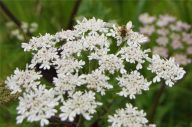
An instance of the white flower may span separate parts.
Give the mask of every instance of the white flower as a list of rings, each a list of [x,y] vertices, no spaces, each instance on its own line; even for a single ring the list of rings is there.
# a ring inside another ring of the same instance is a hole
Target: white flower
[[[132,47],[138,47],[141,45],[139,44],[146,43],[148,41],[148,37],[144,36],[144,35],[137,32],[131,32],[128,37],[127,42],[128,45]]]
[[[88,49],[91,50],[96,50],[98,48],[102,49],[104,48],[108,48],[110,44],[108,39],[104,34],[100,35],[99,34],[95,34],[93,35],[89,35],[85,37],[82,38],[83,46]]]
[[[155,30],[154,26],[147,25],[145,26],[140,28],[140,32],[145,35],[149,35],[153,34],[153,33]]]
[[[93,60],[97,60],[102,59],[100,58],[108,54],[109,49],[108,48],[104,48],[102,49],[96,49],[93,53],[92,51],[88,57],[90,61]]]
[[[178,63],[180,65],[186,65],[190,63],[191,63],[191,59],[188,58],[187,55],[181,54],[175,54],[174,56],[176,63]]]
[[[161,28],[157,30],[157,33],[160,35],[165,37],[166,36],[169,34],[169,30],[165,28]]]
[[[168,42],[169,41],[167,37],[158,37],[156,40],[156,41],[159,45],[166,46]]]
[[[187,48],[187,53],[191,55],[192,53],[192,46],[191,46]]]
[[[34,22],[30,24],[29,32],[34,33],[36,30],[37,32],[38,27],[38,24],[35,22]]]
[[[15,94],[17,92],[22,92],[23,87],[24,88],[28,90],[29,89],[32,87],[37,87],[35,86],[39,85],[39,82],[35,82],[38,80],[42,77],[39,72],[37,72],[34,70],[30,70],[26,69],[25,71],[19,70],[17,67],[15,71],[14,70],[14,75],[12,75],[9,77],[7,77],[7,81],[6,79],[5,84],[7,84],[6,86],[10,89],[12,94]]]
[[[125,97],[129,96],[130,99],[135,99],[135,95],[137,94],[141,94],[142,92],[142,90],[149,90],[149,85],[150,87],[151,82],[149,82],[137,71],[133,71],[129,74],[122,75],[122,77],[118,77],[117,79],[119,82],[119,84],[122,89],[122,91],[118,93],[120,96],[124,96]]]
[[[10,31],[11,37],[16,37],[18,40],[23,41],[24,40],[24,36],[20,30],[18,29],[14,29],[16,30],[12,30],[11,33]]]
[[[65,74],[67,75],[60,73],[57,78],[55,78],[57,77],[53,78],[53,82],[55,85],[55,90],[58,91],[58,95],[62,95],[66,93],[67,92],[73,92],[77,86],[80,86],[85,83],[85,82],[81,76],[79,76],[76,74],[72,75],[74,74]]]
[[[185,72],[182,67],[181,69],[178,64],[176,64],[174,59],[172,58],[168,59],[170,60],[159,59],[161,58],[157,55],[153,55],[151,62],[151,63],[148,68],[150,70],[154,73],[156,74],[156,76],[153,80],[153,82],[159,82],[161,78],[165,80],[165,84],[171,87],[176,81],[180,79],[184,76]]]
[[[74,26],[75,30],[76,30],[81,33],[84,33],[88,31],[92,31],[90,33],[92,34],[96,32],[101,32],[105,33],[108,32],[107,23],[100,19],[95,19],[93,16],[93,18],[88,20],[88,19],[85,18],[81,21],[77,21],[77,25]]]
[[[55,67],[58,74],[68,74],[76,72],[80,71],[78,70],[84,67],[82,66],[85,65],[85,62],[81,60],[78,61],[77,59],[73,58],[66,58],[68,59],[63,58],[59,58],[58,60],[57,58],[55,62],[54,60],[54,65],[57,67]]]
[[[90,120],[92,117],[92,116],[96,111],[97,106],[101,105],[101,103],[95,101],[95,93],[91,92],[91,91],[83,93],[79,91],[78,91],[71,95],[70,95],[69,99],[64,102],[63,101],[63,106],[60,107],[62,113],[60,115],[62,121],[69,119],[69,121],[73,121],[75,119],[76,115],[83,115],[83,116],[86,120]]]
[[[143,51],[139,48],[141,47],[124,47],[116,54],[121,55],[121,58],[126,60],[126,61],[131,63],[135,63],[137,62],[136,70],[137,69],[141,69],[142,67],[141,63],[142,65],[148,57],[148,54],[147,53],[151,51],[149,50],[145,50]]]
[[[20,31],[17,29],[12,31],[11,32],[11,36],[16,36],[20,35]]]
[[[24,93],[22,97],[19,97],[19,104],[17,108],[18,114],[17,119],[17,123],[22,123],[22,122],[26,117],[27,121],[33,122],[36,121],[40,121],[41,125],[41,126],[48,125],[49,123],[48,119],[55,115],[55,114],[57,111],[55,108],[58,104],[57,100],[54,95],[55,95],[53,89],[48,90],[44,88],[46,87],[42,85],[38,86],[40,87],[35,88],[30,91],[26,93]]]
[[[86,49],[84,46],[83,48],[83,44],[82,40],[77,40],[79,41],[69,41],[63,45],[61,45],[63,46],[59,49],[62,50],[61,54],[63,58],[68,57],[70,57],[75,54],[80,55],[81,51]]]
[[[14,27],[15,24],[13,23],[15,22],[9,21],[7,22],[6,23],[6,27],[10,28]]]
[[[175,49],[182,49],[183,48],[183,44],[180,40],[174,39],[173,40],[171,44],[172,48]]]
[[[64,31],[62,30],[61,32],[57,32],[55,35],[56,38],[61,41],[68,40],[66,41],[71,41],[75,40],[76,37],[79,37],[79,35],[78,31],[72,30],[68,30]]]
[[[113,116],[109,116],[108,122],[112,123],[111,127],[146,127],[148,122],[148,120],[144,117],[146,117],[146,113],[143,112],[143,110],[139,111],[136,107],[134,107],[130,104],[126,104],[126,108],[124,109],[120,109],[116,110],[116,112]]]
[[[182,38],[183,36],[182,41],[184,41],[186,44],[191,45],[192,45],[192,33],[182,33]]]
[[[53,48],[42,48],[38,50],[36,54],[34,54],[33,59],[32,57],[31,64],[29,66],[30,68],[34,68],[37,64],[40,64],[40,67],[38,68],[49,69],[50,69],[50,67],[53,63],[52,61],[56,60],[59,56],[58,55],[57,49],[52,47]]]
[[[97,91],[95,92],[100,92],[102,96],[103,95],[105,94],[105,90],[108,89],[114,88],[113,87],[112,85],[108,83],[108,80],[111,79],[103,74],[102,73],[101,71],[97,70],[94,71],[93,70],[91,74],[83,75],[82,74],[82,78],[86,79],[85,80],[86,85],[87,83],[87,88],[92,89]]]
[[[123,66],[123,61],[116,56],[117,55],[110,54],[109,55],[105,55],[100,58],[99,61],[99,65],[100,65],[99,69],[102,71],[108,71],[113,74],[116,72],[114,71],[119,71],[119,69],[121,73],[125,73],[124,64]]]
[[[21,28],[24,33],[27,33],[28,32],[29,24],[26,22],[22,22],[21,24]]]
[[[181,35],[177,33],[174,33],[174,32],[170,34],[170,38],[173,40],[181,40]]]
[[[48,48],[54,46],[57,42],[56,38],[54,36],[47,33],[45,35],[37,37],[32,37],[32,39],[30,39],[28,43],[22,43],[22,48],[24,48],[24,51],[28,51],[35,50],[35,51],[40,49],[43,48]]]
[[[157,22],[157,26],[162,27],[164,27],[173,22],[177,19],[176,18],[172,16],[168,15],[160,15],[158,21]]]
[[[176,26],[180,31],[184,30],[188,30],[192,27],[190,25],[184,22],[180,21],[179,20],[176,24]]]
[[[153,51],[152,49],[153,54],[163,56],[161,57],[167,58],[168,56],[168,49],[164,47],[157,46],[153,47]]]
[[[66,77],[60,78],[62,77],[57,78],[53,78],[53,82],[55,85],[55,90],[57,94],[60,98],[62,101],[64,99],[63,96],[66,92],[74,92],[76,87],[76,84],[73,84],[68,81],[73,81],[66,76],[67,79],[64,78]],[[68,76],[71,78],[72,78],[72,76]]]
[[[152,16],[151,16],[147,13],[145,13],[139,16],[139,21],[142,23],[146,25],[146,24],[150,24],[154,22],[156,18]]]

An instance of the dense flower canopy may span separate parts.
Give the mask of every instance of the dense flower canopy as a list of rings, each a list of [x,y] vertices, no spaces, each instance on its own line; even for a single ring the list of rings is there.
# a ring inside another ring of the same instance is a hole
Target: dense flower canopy
[[[151,50],[142,50],[141,44],[149,40],[145,36],[137,32],[132,31],[132,23],[128,22],[126,26],[119,26],[116,24],[107,23],[100,19],[83,19],[82,21],[78,21],[73,30],[60,31],[52,35],[47,33],[38,37],[34,37],[27,43],[22,44],[24,51],[28,51],[32,53],[33,57],[31,61],[24,71],[22,70],[16,69],[14,74],[7,78],[6,83],[8,88],[14,92],[11,93],[24,92],[19,99],[18,113],[17,122],[20,123],[26,118],[29,122],[40,121],[41,126],[49,124],[48,119],[57,114],[64,122],[66,120],[73,121],[77,115],[82,115],[86,120],[90,120],[97,111],[97,107],[99,107],[103,104],[97,100],[96,94],[97,95],[105,97],[106,91],[114,88],[114,85],[118,85],[120,89],[116,94],[120,96],[128,97],[131,99],[135,99],[137,94],[140,94],[144,91],[148,90],[153,80],[155,82],[165,79],[166,85],[171,86],[185,75],[185,71],[176,64],[173,58],[168,59],[162,59],[157,55],[153,55],[151,58],[148,54]],[[139,127],[156,126],[154,125],[148,125],[148,122],[143,111],[139,111],[131,105],[127,104],[125,109],[118,109],[113,117],[109,115],[109,121],[113,127]],[[53,77],[53,82],[50,84],[46,84],[42,83],[42,76],[41,71],[37,72],[36,69],[48,70],[53,67],[56,70],[57,76]],[[148,81],[140,71],[141,69],[145,68],[149,70],[156,76]],[[115,84],[110,81],[114,80],[119,83]]]

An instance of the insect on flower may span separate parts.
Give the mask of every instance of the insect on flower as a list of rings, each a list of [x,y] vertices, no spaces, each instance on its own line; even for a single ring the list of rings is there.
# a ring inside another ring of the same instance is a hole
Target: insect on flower
[[[124,25],[119,27],[118,32],[119,32],[121,37],[123,37],[123,38],[127,36],[132,29],[133,25],[132,26],[132,22],[128,22],[125,27]]]

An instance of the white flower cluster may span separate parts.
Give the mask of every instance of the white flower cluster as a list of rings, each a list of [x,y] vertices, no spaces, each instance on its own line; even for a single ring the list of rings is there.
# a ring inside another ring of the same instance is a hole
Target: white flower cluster
[[[6,24],[7,28],[11,30],[10,33],[11,37],[15,37],[16,38],[20,41],[24,41],[24,37],[25,38],[23,33],[27,34],[28,33],[32,33],[36,32],[38,28],[38,24],[34,22],[29,24],[30,23],[24,22],[21,23],[21,27],[20,29],[16,28],[15,27],[14,23],[12,22],[7,22]]]
[[[93,116],[90,116],[96,112],[96,108],[98,105],[102,105],[102,103],[98,102],[95,101],[95,93],[90,91],[88,92],[83,93],[80,91],[79,91],[69,96],[68,100],[67,100],[63,102],[63,106],[61,106],[61,115],[60,113],[61,120],[66,121],[64,120],[70,119],[68,120],[73,121],[77,115],[83,115],[83,116],[86,120],[90,120],[92,117]]]
[[[171,57],[169,56],[175,57],[176,62],[181,65],[186,65],[191,63],[192,61],[191,57],[192,53],[192,40],[191,25],[188,24],[184,22],[178,20],[174,17],[169,15],[161,15],[157,17],[153,16],[151,16],[147,13],[145,13],[140,15],[139,19],[142,25],[140,28],[140,32],[146,35],[150,38],[151,42],[155,42],[156,45],[152,44],[154,45],[153,49],[153,53],[161,56],[166,58]]]
[[[19,104],[17,108],[18,114],[17,119],[17,123],[22,123],[22,122],[26,117],[29,122],[38,121],[40,121],[41,126],[43,126],[49,123],[49,122],[50,121],[46,120],[52,116],[54,116],[57,111],[55,108],[59,103],[58,104],[58,99],[54,97],[55,91],[52,89],[48,89],[50,90],[45,89],[45,86],[41,85],[40,86],[32,89],[26,93],[25,94],[24,92],[22,97],[19,97]]]
[[[109,120],[108,121],[112,123],[112,127],[155,127],[155,125],[146,125],[148,124],[148,120],[144,117],[146,117],[146,113],[143,112],[143,110],[139,111],[136,107],[134,107],[130,104],[126,104],[126,108],[124,109],[118,109],[114,115],[113,116],[109,116]]]
[[[86,85],[87,83],[87,88],[95,90],[100,93],[102,94],[100,95],[105,95],[105,91],[106,89],[110,89],[114,87],[112,85],[108,83],[108,81],[110,78],[103,74],[102,73],[101,71],[97,70],[94,71],[90,74],[85,75],[83,76],[82,74],[82,78],[86,79],[85,80]]]
[[[119,85],[121,86],[122,90],[119,94],[120,95],[126,97],[129,95],[130,99],[134,99],[136,94],[141,94],[142,90],[149,90],[149,87],[151,83],[149,81],[148,83],[146,79],[144,79],[144,78],[138,71],[134,71],[129,74],[124,75],[121,77],[117,78],[118,82],[119,80]]]
[[[161,60],[160,57],[154,58],[150,58],[148,54],[149,50],[142,50],[141,43],[147,42],[147,38],[143,35],[136,32],[132,31],[132,23],[128,22],[126,26],[122,27],[109,23],[103,21],[103,20],[93,18],[91,19],[84,19],[76,24],[73,30],[61,31],[53,35],[49,34],[42,35],[38,37],[34,37],[27,43],[21,44],[25,51],[30,51],[33,56],[31,62],[25,71],[15,70],[15,74],[8,77],[5,82],[10,90],[14,93],[19,92],[23,93],[19,99],[18,114],[17,122],[20,123],[25,119],[31,122],[40,120],[41,126],[49,124],[48,119],[55,115],[60,117],[63,121],[67,120],[72,121],[79,115],[82,115],[86,120],[90,120],[97,111],[96,108],[102,104],[102,102],[98,102],[96,97],[100,97],[105,95],[107,90],[118,87],[121,89],[115,94],[133,99],[144,90],[149,90],[150,82],[139,71],[144,67],[144,63],[150,63],[148,69],[155,73],[159,79],[164,79],[168,85],[171,85],[178,80],[182,78],[185,72],[179,66],[175,64],[173,60]],[[116,127],[120,126],[133,127],[148,126],[147,121],[144,114],[128,104],[125,110],[117,111],[117,119],[112,117],[110,118],[110,122]],[[49,69],[55,69],[56,73],[52,83],[42,84],[42,75],[34,70],[45,70],[49,71]],[[113,82],[119,82],[116,84]]]
[[[180,79],[184,76],[185,72],[181,67],[180,69],[178,64],[175,64],[175,62],[173,58],[171,58],[168,60],[164,60],[160,58],[161,57],[157,55],[153,55],[151,62],[151,63],[148,68],[150,70],[154,73],[158,74],[157,75],[153,80],[153,82],[159,82],[162,80],[159,78],[163,78],[165,81],[166,85],[170,86],[170,87],[174,85],[174,82]]]
[[[130,63],[134,63],[134,65],[137,61],[137,64],[136,69],[138,70],[142,68],[142,64],[145,62],[148,57],[148,54],[145,54],[151,51],[149,50],[145,50],[143,51],[139,48],[141,47],[123,47],[125,48],[121,48],[121,49],[118,53],[118,55],[121,55],[121,58],[125,60]]]
[[[15,71],[14,70],[14,75],[9,76],[5,82],[6,83],[8,88],[10,89],[12,94],[14,94],[18,92],[22,92],[22,89],[30,90],[29,89],[37,86],[41,82],[36,81],[38,80],[43,76],[39,73],[41,72],[37,72],[34,70],[29,70],[27,66],[25,71],[19,70],[17,67]]]

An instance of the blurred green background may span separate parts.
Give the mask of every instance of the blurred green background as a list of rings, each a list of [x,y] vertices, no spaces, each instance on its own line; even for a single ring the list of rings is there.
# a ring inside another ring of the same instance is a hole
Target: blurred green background
[[[107,21],[115,21],[121,24],[126,24],[129,20],[133,21],[134,29],[137,30],[139,26],[138,17],[142,12],[147,12],[153,15],[165,14],[166,13],[176,16],[177,18],[190,24],[192,24],[192,0],[82,0],[79,7],[77,14],[75,16],[76,18],[83,17],[93,17],[100,18]],[[36,35],[48,33],[54,33],[62,29],[66,29],[75,1],[76,0],[2,0],[5,4],[10,10],[20,21],[24,21],[29,23],[34,22],[38,23],[39,27],[37,32],[34,34]],[[160,100],[160,104],[157,110],[155,117],[155,122],[157,125],[157,127],[192,127],[192,65],[188,65],[185,69],[187,73],[184,79],[180,81],[172,88],[168,88],[167,87]],[[16,67],[24,68],[26,63],[30,61],[30,54],[24,53],[21,47],[21,42],[16,39],[10,37],[10,31],[6,28],[6,23],[11,20],[0,10],[0,82],[4,81],[8,75],[10,75]],[[39,124],[24,123],[20,125],[16,125],[16,108],[15,110],[17,104],[16,100],[11,100],[13,101],[4,104],[0,104],[0,127],[38,127]],[[135,105],[147,112],[152,103],[155,92],[159,87],[159,85],[153,85],[150,91],[146,92],[140,96],[138,96],[136,100]],[[0,90],[0,95],[3,95],[6,91]]]

